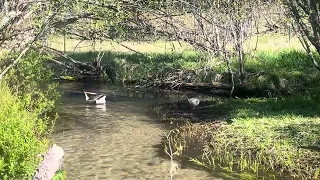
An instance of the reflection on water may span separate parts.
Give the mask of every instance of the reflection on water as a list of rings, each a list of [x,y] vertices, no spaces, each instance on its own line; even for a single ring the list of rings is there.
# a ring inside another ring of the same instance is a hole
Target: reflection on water
[[[155,179],[170,179],[169,174],[170,167],[168,158],[161,157],[159,152],[162,152],[161,143],[161,139],[163,136],[163,131],[167,130],[151,112],[150,105],[158,100],[147,96],[136,98],[129,97],[127,92],[120,89],[110,87],[90,88],[78,84],[68,85],[62,85],[61,89],[66,92],[62,99],[63,103],[57,109],[60,117],[55,128],[55,132],[53,136],[54,141],[65,150],[65,158],[63,167],[67,172],[68,179]],[[107,105],[89,105],[85,104],[84,96],[78,95],[72,95],[67,92],[74,91],[80,91],[83,89],[108,93],[114,91],[118,95],[111,100],[107,100]],[[215,179],[207,173],[203,171],[192,169],[183,166],[176,172],[175,179],[184,179],[189,180],[204,179]],[[159,101],[163,100],[163,96]]]

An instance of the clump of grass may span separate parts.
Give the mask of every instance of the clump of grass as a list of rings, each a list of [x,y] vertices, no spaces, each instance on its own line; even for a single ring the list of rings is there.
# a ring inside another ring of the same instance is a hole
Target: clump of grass
[[[189,142],[198,141],[200,139],[205,139],[202,143],[204,153],[201,158],[192,158],[207,168],[221,168],[232,173],[235,172],[244,172],[259,176],[285,176],[308,179],[318,179],[320,170],[319,162],[320,162],[320,123],[319,112],[320,108],[319,101],[303,97],[278,100],[266,99],[226,100],[226,103],[231,106],[227,109],[231,123],[222,125],[217,128],[213,128],[209,126],[211,124],[203,124],[204,127],[199,128],[199,124],[189,124],[181,127],[175,137],[178,140],[186,142],[187,138]],[[195,136],[195,129],[202,129],[201,133]],[[186,151],[191,145],[184,145]]]
[[[248,82],[249,86],[254,87],[267,88],[272,89],[279,92],[281,91],[286,93],[285,95],[289,94],[293,95],[299,93],[305,93],[311,89],[316,89],[319,85],[319,71],[315,68],[313,66],[308,56],[305,52],[296,50],[285,50],[276,52],[268,51],[264,51],[258,52],[254,57],[246,56],[246,64],[247,72],[252,75],[248,75]],[[320,57],[315,54],[316,59]]]
[[[65,180],[66,178],[66,173],[67,175],[66,171],[59,170],[59,172],[58,170],[53,178],[53,180]]]

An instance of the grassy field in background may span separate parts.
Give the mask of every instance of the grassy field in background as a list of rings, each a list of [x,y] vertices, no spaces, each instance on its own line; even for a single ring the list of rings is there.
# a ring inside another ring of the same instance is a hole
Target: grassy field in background
[[[267,34],[263,35],[259,35],[257,44],[257,37],[253,36],[252,38],[247,40],[244,45],[246,51],[251,51],[256,48],[257,51],[275,51],[292,49],[299,50],[304,50],[296,36],[292,37],[291,36],[290,40],[288,35],[278,34]],[[183,42],[158,40],[154,42],[136,42],[126,41],[120,43],[136,51],[143,53],[181,53],[185,51],[193,50],[193,47]],[[92,41],[82,41],[74,39],[66,38],[65,48],[67,52],[77,52],[100,51],[125,52],[128,53],[133,51],[113,41],[96,41],[95,45],[94,47]],[[63,37],[55,37],[57,36],[49,38],[50,45],[49,43],[50,47],[63,51],[64,49],[64,41]]]
[[[65,44],[67,52],[77,52],[100,51],[122,52],[127,53],[133,53],[133,51],[123,46],[126,46],[136,51],[143,53],[163,53],[167,52],[168,53],[173,52],[180,53],[187,50],[192,50],[192,47],[184,43],[180,43],[176,41],[174,42],[168,42],[160,40],[153,42],[131,42],[129,41],[121,42],[122,46],[116,42],[112,41],[105,41],[101,42],[97,40],[94,47],[93,43],[89,41],[85,41],[81,42],[80,40],[66,38],[66,42]],[[58,50],[64,51],[64,41],[63,37],[51,37],[49,40],[49,46]],[[78,45],[79,41],[81,43]]]

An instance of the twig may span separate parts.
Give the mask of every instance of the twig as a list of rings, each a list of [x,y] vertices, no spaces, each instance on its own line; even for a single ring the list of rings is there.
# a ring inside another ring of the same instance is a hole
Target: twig
[[[76,64],[80,64],[85,66],[89,66],[87,64],[79,61],[75,60],[69,56],[62,52],[56,49],[46,46],[43,47],[46,48],[46,49],[51,51],[67,59]]]
[[[78,46],[78,44],[79,46],[81,42],[85,41],[85,39],[84,39],[80,41],[79,41],[75,47],[73,51],[73,53],[74,53]]]
[[[65,0],[54,14],[50,16],[46,23],[42,25],[41,30],[39,32],[27,46],[23,50],[19,55],[13,62],[12,64],[11,64],[2,71],[0,75],[0,80],[4,78],[2,77],[14,66],[19,62],[29,49],[30,49],[34,42],[36,42],[42,35],[46,29],[52,19],[57,15],[59,11],[66,1],[67,0]]]
[[[170,158],[170,179],[173,180],[173,179],[175,168],[177,168],[177,164],[176,166],[173,159],[175,153],[173,151],[171,144],[171,139],[170,137],[171,133],[175,130],[170,130],[168,134],[164,133],[165,136],[168,142],[169,152],[165,150],[165,152]]]

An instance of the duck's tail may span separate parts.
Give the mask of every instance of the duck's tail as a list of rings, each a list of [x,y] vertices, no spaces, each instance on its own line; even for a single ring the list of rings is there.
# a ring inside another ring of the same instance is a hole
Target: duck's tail
[[[87,102],[89,99],[89,98],[86,91],[83,91],[85,96]]]

